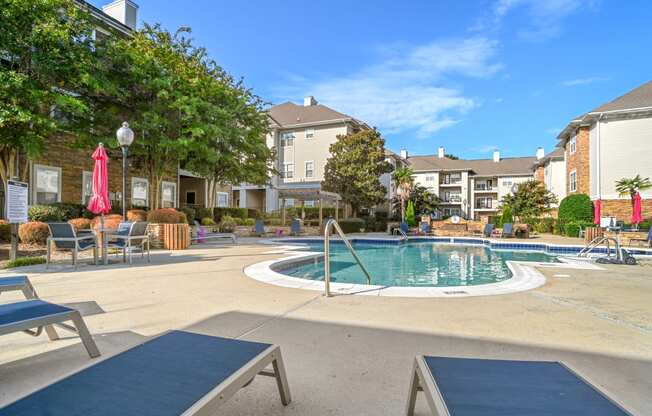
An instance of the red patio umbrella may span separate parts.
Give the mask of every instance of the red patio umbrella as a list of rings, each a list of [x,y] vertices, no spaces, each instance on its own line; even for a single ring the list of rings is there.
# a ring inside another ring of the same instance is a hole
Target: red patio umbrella
[[[638,224],[643,221],[642,220],[642,216],[641,199],[640,193],[637,192],[633,200],[633,209],[631,219],[631,223],[634,224]]]
[[[111,211],[111,204],[108,193],[108,171],[107,166],[108,156],[102,144],[99,145],[92,155],[95,162],[92,178],[92,194],[87,207],[92,213],[102,215],[102,228],[103,226],[103,216]]]
[[[594,224],[600,224],[601,222],[601,200],[599,199],[594,202]]]

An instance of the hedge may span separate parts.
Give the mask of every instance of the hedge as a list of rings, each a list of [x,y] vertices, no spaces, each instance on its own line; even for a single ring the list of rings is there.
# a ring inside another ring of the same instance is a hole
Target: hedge
[[[594,208],[589,196],[585,194],[576,194],[565,197],[560,204],[558,217],[561,222],[580,221],[592,222],[593,220]]]
[[[356,233],[360,232],[360,230],[365,228],[365,221],[361,218],[350,218],[348,219],[343,219],[339,221],[339,225],[344,233]]]
[[[10,242],[11,240],[11,225],[5,220],[0,220],[0,241],[5,242]]]
[[[30,221],[45,222],[62,222],[66,220],[67,212],[60,207],[53,205],[31,205],[28,210],[28,218]]]
[[[223,216],[229,216],[235,218],[239,218],[244,219],[248,217],[248,210],[245,208],[214,208],[213,213],[213,217],[215,221],[219,223]]]
[[[148,213],[147,219],[150,223],[169,224],[176,224],[187,223],[188,220],[185,213],[178,211],[173,208],[160,208],[162,209],[153,210]]]
[[[127,211],[127,221],[132,222],[142,222],[147,221],[147,211],[139,209],[134,209]]]
[[[589,221],[571,221],[563,225],[565,235],[569,237],[579,237],[580,229],[584,229],[593,225],[593,223]]]
[[[196,219],[196,211],[194,208],[190,207],[184,207],[177,210],[180,212],[184,213],[186,217],[186,221],[190,224],[193,224],[195,219]]]

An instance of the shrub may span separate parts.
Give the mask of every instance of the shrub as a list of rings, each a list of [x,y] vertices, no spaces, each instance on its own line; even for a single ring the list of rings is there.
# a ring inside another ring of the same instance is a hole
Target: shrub
[[[185,213],[178,211],[173,208],[162,208],[155,210],[149,211],[147,216],[147,220],[152,223],[175,224],[184,223],[188,222]]]
[[[202,220],[205,218],[213,218],[213,208],[197,208],[196,210],[195,219],[199,219]]]
[[[0,241],[7,242],[11,241],[11,226],[8,222],[4,220],[0,220]]]
[[[233,232],[236,226],[236,222],[234,218],[228,215],[223,215],[219,224],[219,228],[220,232]]]
[[[5,264],[5,268],[11,268],[27,266],[31,265],[42,264],[46,262],[46,259],[43,257],[20,257],[13,261],[9,261]]]
[[[72,225],[76,231],[90,229],[91,227],[91,220],[84,218],[75,218],[68,221],[68,223]]]
[[[408,203],[407,208],[405,214],[405,219],[408,225],[412,227],[416,226],[416,222],[414,204],[412,200],[411,199]]]
[[[555,229],[556,223],[556,219],[549,217],[544,217],[546,218],[541,218],[533,224],[533,230],[539,233],[553,233]]]
[[[179,211],[184,213],[189,224],[193,224],[195,219],[196,219],[196,211],[194,208],[190,207],[184,207],[179,209]]]
[[[216,225],[215,221],[211,218],[209,217],[202,218],[201,225],[206,226],[214,226]]]
[[[132,222],[142,222],[147,221],[147,211],[138,209],[134,209],[127,211],[127,221]]]
[[[50,205],[31,205],[28,210],[28,217],[30,221],[47,222],[61,222],[65,221],[66,217],[66,211],[58,206]]]
[[[233,218],[237,217],[242,219],[247,218],[247,208],[214,208],[213,217],[216,222],[220,222],[223,216],[229,216]]]
[[[44,245],[49,235],[49,229],[46,223],[38,221],[33,221],[26,223],[19,225],[19,237],[21,242],[29,244],[35,244]]]
[[[564,231],[566,236],[571,237],[579,237],[580,230],[593,225],[592,221],[571,221],[564,224]]]
[[[371,232],[385,232],[387,229],[387,225],[388,221],[387,218],[381,218],[370,216],[363,218],[365,224],[364,227],[366,231]]]
[[[104,228],[113,229],[117,229],[119,225],[122,221],[122,216],[117,214],[110,214],[104,216]],[[91,220],[91,228],[95,229],[99,229],[102,224],[102,216],[97,216]]]
[[[246,226],[253,227],[255,224],[256,219],[254,218],[248,218],[243,221],[243,225]]]
[[[50,206],[58,208],[63,212],[64,216],[63,220],[66,221],[72,219],[83,217],[91,219],[93,215],[85,206],[81,204],[63,203],[55,203],[48,205]]]
[[[585,194],[576,194],[565,197],[560,204],[558,217],[561,222],[580,221],[592,222],[594,213],[593,204],[591,201],[589,196]]]
[[[360,230],[365,228],[365,221],[360,218],[351,218],[347,219],[343,219],[338,222],[344,233],[355,233],[360,232]]]
[[[247,209],[247,217],[245,218],[251,218],[255,219],[257,218],[261,218],[261,211],[257,209]]]
[[[499,227],[503,227],[505,223],[514,223],[513,219],[511,207],[509,205],[505,205],[502,210],[502,212],[499,223]]]

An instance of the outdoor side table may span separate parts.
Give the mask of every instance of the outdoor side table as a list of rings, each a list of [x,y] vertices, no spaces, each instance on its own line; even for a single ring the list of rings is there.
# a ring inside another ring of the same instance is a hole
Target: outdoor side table
[[[116,232],[118,230],[115,228],[103,228],[98,228],[93,230],[97,234],[101,249],[102,253],[102,260],[104,265],[108,265],[108,238],[109,234]]]

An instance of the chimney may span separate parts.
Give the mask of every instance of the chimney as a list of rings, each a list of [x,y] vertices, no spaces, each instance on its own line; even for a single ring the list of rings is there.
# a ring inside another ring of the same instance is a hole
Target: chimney
[[[316,99],[312,96],[307,96],[305,97],[304,98],[304,106],[307,107],[315,105],[317,105],[317,103]]]
[[[500,162],[500,151],[498,150],[494,150],[493,155],[493,161],[497,163]]]
[[[405,149],[401,149],[400,152],[400,157],[403,159],[407,159],[408,157],[408,151]]]
[[[438,158],[444,158],[445,156],[445,150],[443,146],[439,146],[438,151]]]
[[[113,18],[135,31],[137,24],[137,17],[138,5],[130,0],[116,0],[102,7],[103,12]]]
[[[545,154],[543,147],[538,147],[536,151],[536,159],[539,160],[543,159],[543,158]]]

